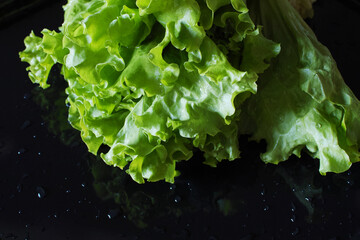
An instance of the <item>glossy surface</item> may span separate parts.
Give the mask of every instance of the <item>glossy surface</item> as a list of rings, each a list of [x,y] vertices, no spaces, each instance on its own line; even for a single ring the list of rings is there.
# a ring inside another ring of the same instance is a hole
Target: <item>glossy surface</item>
[[[201,164],[201,154],[196,154],[188,163],[179,166],[182,174],[172,185],[164,182],[137,185],[127,177],[95,164],[83,144],[76,141],[76,131],[69,147],[60,138],[70,139],[71,131],[64,136],[55,135],[47,130],[50,126],[49,111],[43,110],[37,103],[33,88],[25,71],[26,64],[19,62],[18,52],[24,48],[23,39],[34,27],[36,34],[45,27],[53,30],[62,23],[62,7],[57,4],[0,30],[2,84],[0,90],[1,113],[0,118],[0,239],[150,239],[195,239],[246,239],[356,239],[359,235],[360,166],[354,164],[350,171],[338,175],[330,174],[324,178],[319,175],[317,161],[304,157],[299,160],[293,157],[287,162],[278,166],[264,165],[258,158],[258,153],[264,149],[264,145],[251,143],[241,139],[244,159],[233,162],[223,162],[216,170]],[[360,21],[359,12],[346,1],[318,0],[315,6],[315,18],[309,22],[320,41],[330,49],[346,82],[359,98],[357,57],[360,53],[359,45],[353,26]],[[49,104],[50,111],[55,108],[57,104]],[[105,176],[112,176],[116,178],[113,185],[112,179]],[[102,200],[96,193],[100,195],[108,200]],[[201,171],[203,175],[194,174]],[[124,196],[132,201],[127,201]]]

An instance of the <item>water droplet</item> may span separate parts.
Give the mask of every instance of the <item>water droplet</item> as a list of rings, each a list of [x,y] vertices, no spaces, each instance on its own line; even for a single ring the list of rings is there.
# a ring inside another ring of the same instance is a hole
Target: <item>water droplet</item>
[[[38,152],[38,156],[41,156],[42,153],[40,152]]]
[[[25,120],[27,121],[23,121],[25,122],[21,125],[20,130],[23,130],[27,128],[31,125],[31,122],[29,120]]]
[[[172,190],[176,189],[176,185],[174,184],[170,184],[169,189]]]
[[[311,198],[307,197],[305,197],[305,199],[307,202],[311,202]]]
[[[40,186],[38,186],[36,187],[37,197],[41,199],[42,199],[46,196],[46,192],[44,188]]]
[[[266,194],[266,190],[264,189],[262,189],[260,193],[261,196],[264,196]]]
[[[296,219],[296,217],[297,216],[293,215],[292,216],[290,219],[291,222],[294,223]]]
[[[71,190],[67,190],[65,191],[67,194],[71,193]]]
[[[24,239],[25,240],[30,240],[30,235],[28,231]]]
[[[85,186],[86,186],[84,182],[83,184],[82,182],[81,187],[85,188]]]
[[[21,215],[23,213],[22,210],[18,210],[18,214]]]
[[[108,212],[107,216],[109,219],[113,219],[117,217],[119,214],[120,210],[118,209],[112,209]]]
[[[17,153],[19,155],[24,154],[26,151],[26,149],[22,148],[20,148]]]
[[[23,97],[24,100],[27,100],[31,98],[31,94],[29,93],[25,93]]]
[[[179,203],[181,201],[181,197],[179,196],[175,196],[174,201],[175,203]]]
[[[295,212],[296,208],[294,203],[292,201],[290,205],[291,209],[291,212]]]
[[[37,136],[35,135],[33,135],[33,139],[36,139]]]
[[[148,59],[151,60],[155,59],[154,58],[154,55],[151,53],[148,54]]]
[[[268,211],[269,210],[269,206],[267,205],[265,205],[263,209],[264,211]]]
[[[350,179],[345,182],[350,186],[353,186],[354,185],[354,181]]]
[[[292,233],[291,231],[291,235],[293,236],[295,236],[299,233],[299,229],[297,226]]]
[[[18,184],[17,187],[16,187],[18,192],[20,193],[21,192],[23,188],[22,184]]]
[[[192,186],[190,182],[187,182],[187,186],[189,191],[192,191]]]
[[[321,123],[317,123],[316,126],[317,128],[321,128],[322,126],[322,124]]]

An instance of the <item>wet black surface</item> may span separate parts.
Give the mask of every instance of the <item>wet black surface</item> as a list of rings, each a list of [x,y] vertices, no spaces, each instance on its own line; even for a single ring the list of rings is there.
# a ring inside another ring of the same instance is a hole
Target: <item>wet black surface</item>
[[[85,147],[78,139],[78,133],[59,121],[65,113],[55,100],[64,97],[55,90],[63,87],[55,69],[52,75],[55,89],[41,96],[28,79],[25,69],[27,65],[19,61],[18,52],[24,49],[23,40],[33,28],[37,35],[44,28],[55,29],[62,24],[62,13],[61,2],[44,8],[0,30],[1,62],[0,113],[0,239],[206,239],[210,240],[233,239],[360,239],[360,164],[354,164],[350,171],[340,174],[328,174],[325,178],[319,175],[317,162],[305,156],[300,159],[294,157],[279,166],[265,165],[257,157],[264,145],[248,142],[244,136],[242,140],[243,158],[234,162],[224,162],[215,169],[201,164],[201,154],[197,152],[191,161],[178,165],[182,174],[173,185],[162,182],[139,185],[120,172],[106,166],[88,153]],[[309,22],[321,42],[329,47],[347,83],[359,98],[358,75],[358,57],[360,53],[356,29],[360,19],[360,14],[352,1],[320,0],[315,4],[315,18]]]
[[[57,2],[60,2],[60,0],[47,1],[45,0],[2,0],[0,3],[0,28],[6,27],[8,25],[16,21],[20,18],[32,15],[34,11],[48,7]]]

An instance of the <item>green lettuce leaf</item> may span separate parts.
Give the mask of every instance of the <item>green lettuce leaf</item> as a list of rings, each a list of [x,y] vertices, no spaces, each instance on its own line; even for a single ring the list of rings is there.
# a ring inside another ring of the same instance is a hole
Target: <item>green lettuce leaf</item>
[[[360,126],[360,104],[358,100],[344,82],[328,49],[318,42],[315,35],[287,0],[273,0],[269,1],[253,0],[248,2],[250,11],[255,22],[262,25],[266,37],[281,44],[282,51],[267,70],[260,76],[257,94],[248,99],[244,105],[241,120],[239,125],[242,133],[252,134],[255,140],[265,139],[267,143],[267,151],[260,156],[264,162],[276,164],[287,159],[293,154],[299,156],[304,147],[310,155],[320,160],[319,173],[347,171],[353,162],[359,162]]]
[[[25,39],[26,49],[20,53],[21,60],[31,64],[28,68],[30,79],[44,88],[48,87],[47,78],[53,65],[57,63],[62,64],[62,74],[69,85],[66,90],[69,115],[68,119],[72,126],[80,131],[82,139],[93,154],[99,154],[107,164],[125,169],[136,182],[165,180],[171,183],[178,174],[176,170],[176,162],[191,159],[193,147],[204,150],[205,163],[214,166],[223,159],[233,160],[239,157],[238,134],[238,121],[243,101],[256,91],[257,87],[255,83],[259,74],[269,67],[269,61],[279,53],[280,49],[278,45],[262,36],[261,29],[252,22],[245,1],[241,0],[160,0],[97,0],[93,1],[81,0],[71,0],[65,6],[64,24],[56,31],[42,30],[42,38],[36,36],[32,33]],[[98,152],[102,144],[109,147],[108,152]]]

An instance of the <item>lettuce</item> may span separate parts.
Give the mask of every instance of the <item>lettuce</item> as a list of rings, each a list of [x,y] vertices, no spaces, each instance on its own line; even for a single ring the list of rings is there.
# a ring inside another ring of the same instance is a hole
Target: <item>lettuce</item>
[[[254,140],[266,139],[267,145],[267,151],[261,155],[262,161],[276,164],[288,159],[290,155],[294,154],[300,157],[301,152],[304,147],[311,156],[320,160],[319,172],[323,174],[327,172],[344,172],[355,162],[359,162],[360,126],[360,102],[344,82],[334,60],[327,48],[318,42],[315,35],[298,14],[286,0],[276,0],[268,1],[254,0],[249,3],[250,12],[255,13],[252,17],[256,23],[263,25],[264,35],[273,40],[281,43],[282,50],[271,66],[265,72],[259,80],[258,93],[250,98],[244,105],[240,124],[242,133],[252,134]]]
[[[251,134],[255,140],[266,139],[269,150],[261,156],[265,162],[276,163],[287,159],[292,154],[300,155],[301,148],[306,147],[313,157],[320,159],[320,172],[341,172],[349,168],[351,163],[359,160],[359,102],[345,84],[328,50],[317,41],[314,35],[286,0],[160,0],[69,0],[64,7],[64,22],[58,31],[43,30],[40,38],[32,32],[25,40],[26,49],[20,53],[21,60],[29,63],[29,78],[43,88],[49,87],[47,80],[51,69],[56,63],[61,65],[61,73],[68,84],[66,103],[69,107],[68,120],[73,127],[81,132],[81,137],[91,153],[100,155],[106,164],[124,169],[137,183],[162,180],[172,183],[179,173],[176,169],[176,162],[191,159],[195,147],[204,152],[205,164],[215,166],[224,159],[233,160],[240,157],[238,134]]]
[[[126,170],[134,180],[138,182],[163,180],[173,182],[178,173],[175,168],[176,162],[191,159],[193,147],[204,150],[205,163],[214,166],[223,159],[233,160],[239,157],[237,120],[241,109],[240,105],[247,97],[256,92],[258,75],[268,67],[269,60],[277,55],[280,49],[279,45],[263,37],[260,30],[251,20],[244,0],[209,0],[205,1],[185,0],[180,2],[176,0],[140,0],[136,1],[120,0],[71,0],[64,7],[64,22],[58,32],[44,29],[41,38],[32,33],[25,40],[26,49],[20,53],[21,60],[30,63],[28,70],[30,79],[44,88],[48,87],[47,79],[52,66],[57,63],[62,65],[61,72],[68,84],[66,91],[69,108],[69,115],[68,119],[72,126],[80,131],[82,139],[93,154],[98,154],[100,146],[107,145],[110,149],[106,152],[99,152],[106,163]]]
[[[314,14],[314,12],[312,6],[312,4],[317,0],[289,0],[289,1],[296,10],[296,11],[300,13],[300,15],[304,18],[312,18]]]

